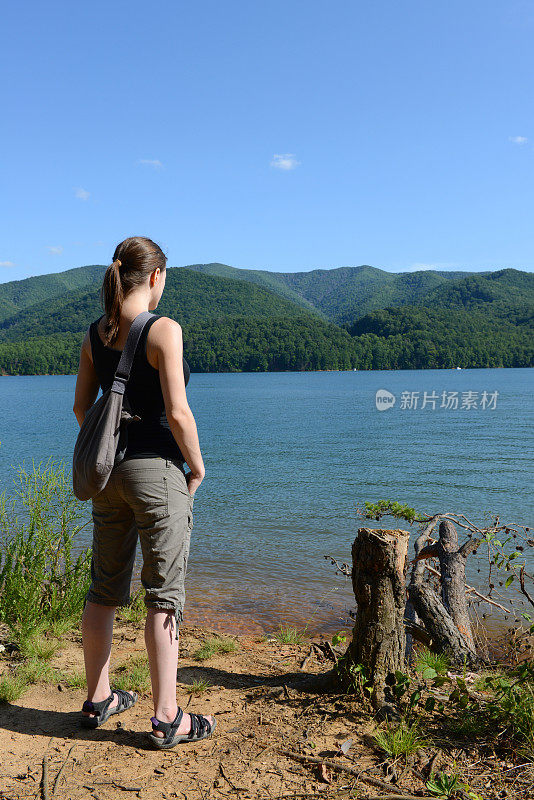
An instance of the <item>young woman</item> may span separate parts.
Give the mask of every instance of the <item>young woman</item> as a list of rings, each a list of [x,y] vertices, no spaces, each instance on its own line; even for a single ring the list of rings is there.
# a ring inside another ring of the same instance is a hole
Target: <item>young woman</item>
[[[183,356],[182,327],[167,317],[156,315],[145,326],[135,356],[126,395],[133,412],[142,418],[128,427],[128,443],[124,461],[114,468],[106,487],[92,500],[94,528],[91,572],[92,580],[81,622],[88,694],[82,710],[82,725],[96,728],[113,715],[134,706],[138,694],[110,688],[109,667],[115,609],[128,602],[137,541],[140,537],[143,560],[141,577],[147,609],[145,630],[154,705],[150,738],[155,748],[166,749],[182,741],[195,741],[211,734],[216,724],[215,717],[184,713],[177,707],[176,682],[178,651],[178,629],[185,599],[184,584],[193,518],[194,495],[205,475],[196,424],[186,397],[189,367]],[[144,237],[131,237],[119,243],[103,279],[102,296],[105,314],[91,325],[82,344],[73,410],[80,425],[99,393],[110,387],[133,320],[142,312],[156,309],[165,285],[166,257],[157,244]],[[191,472],[184,472],[184,463],[188,464]]]

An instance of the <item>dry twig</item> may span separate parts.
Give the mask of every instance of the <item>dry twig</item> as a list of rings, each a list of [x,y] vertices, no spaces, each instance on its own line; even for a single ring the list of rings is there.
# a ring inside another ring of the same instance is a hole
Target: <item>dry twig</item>
[[[52,796],[54,795],[59,785],[59,781],[62,775],[65,768],[67,762],[72,752],[76,746],[74,743],[69,750],[66,757],[63,762],[55,778],[52,790]]]
[[[331,760],[318,758],[310,756],[305,756],[286,750],[279,748],[278,752],[287,757],[303,763],[309,763],[323,765],[337,771],[346,772],[355,776],[361,781],[385,790],[391,793],[391,785],[385,782],[370,776],[363,775],[361,771],[349,766]],[[406,794],[402,796],[404,800],[425,800],[425,798],[418,797]],[[398,799],[401,795],[395,795]]]

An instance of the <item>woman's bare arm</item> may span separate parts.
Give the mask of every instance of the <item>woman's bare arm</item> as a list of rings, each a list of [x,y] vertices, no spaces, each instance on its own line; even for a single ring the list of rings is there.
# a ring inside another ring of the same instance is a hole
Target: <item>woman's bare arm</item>
[[[94,367],[91,356],[89,332],[87,332],[81,347],[73,410],[80,426],[81,427],[87,412],[96,400],[99,389],[99,382]]]
[[[192,496],[204,478],[205,470],[200,448],[197,428],[193,414],[188,404],[183,369],[183,343],[181,326],[171,319],[163,317],[152,325],[149,334],[150,345],[157,359],[157,363],[168,422],[174,437],[191,471],[191,476],[188,480],[189,491]]]

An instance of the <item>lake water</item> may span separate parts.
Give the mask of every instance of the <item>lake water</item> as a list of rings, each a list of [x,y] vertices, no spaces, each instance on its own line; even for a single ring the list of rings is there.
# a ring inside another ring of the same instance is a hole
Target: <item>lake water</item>
[[[344,626],[353,598],[349,580],[337,575],[325,556],[348,562],[357,526],[396,527],[391,519],[366,524],[357,518],[357,505],[381,499],[393,499],[429,513],[444,511],[460,512],[482,524],[486,513],[526,525],[534,523],[532,492],[532,430],[534,371],[527,369],[454,370],[207,374],[192,374],[187,393],[197,423],[207,476],[195,496],[194,525],[187,583],[186,622],[236,630],[268,630],[281,624],[309,624],[311,630],[332,630]],[[70,463],[78,427],[72,409],[75,377],[71,376],[0,377],[0,486],[10,491],[15,466],[57,458]],[[377,410],[375,399],[378,389],[395,394],[395,406],[384,411]],[[458,393],[458,409],[442,404],[442,393]],[[471,578],[476,583],[475,562],[470,562]],[[469,397],[478,405],[470,408]]]

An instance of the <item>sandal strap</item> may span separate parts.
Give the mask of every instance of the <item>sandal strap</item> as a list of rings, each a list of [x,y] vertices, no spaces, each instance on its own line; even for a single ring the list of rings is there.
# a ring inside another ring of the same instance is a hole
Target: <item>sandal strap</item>
[[[113,700],[113,691],[110,696],[106,699],[102,701],[95,702],[86,700],[83,704],[82,708],[82,712],[93,713],[99,716],[107,709]]]
[[[135,692],[132,696],[128,691],[120,689],[112,689],[112,697],[113,693],[117,695],[118,699],[117,708],[112,710],[119,712],[127,709],[132,705],[133,705],[136,699]]]
[[[191,720],[191,731],[189,735],[193,739],[200,738],[206,733],[211,732],[212,726],[205,716],[193,713],[190,714]]]
[[[180,725],[183,715],[183,710],[179,707],[174,721],[170,723],[161,721],[155,717],[151,717],[151,722],[154,728],[163,732],[165,739],[173,738],[174,734]]]

